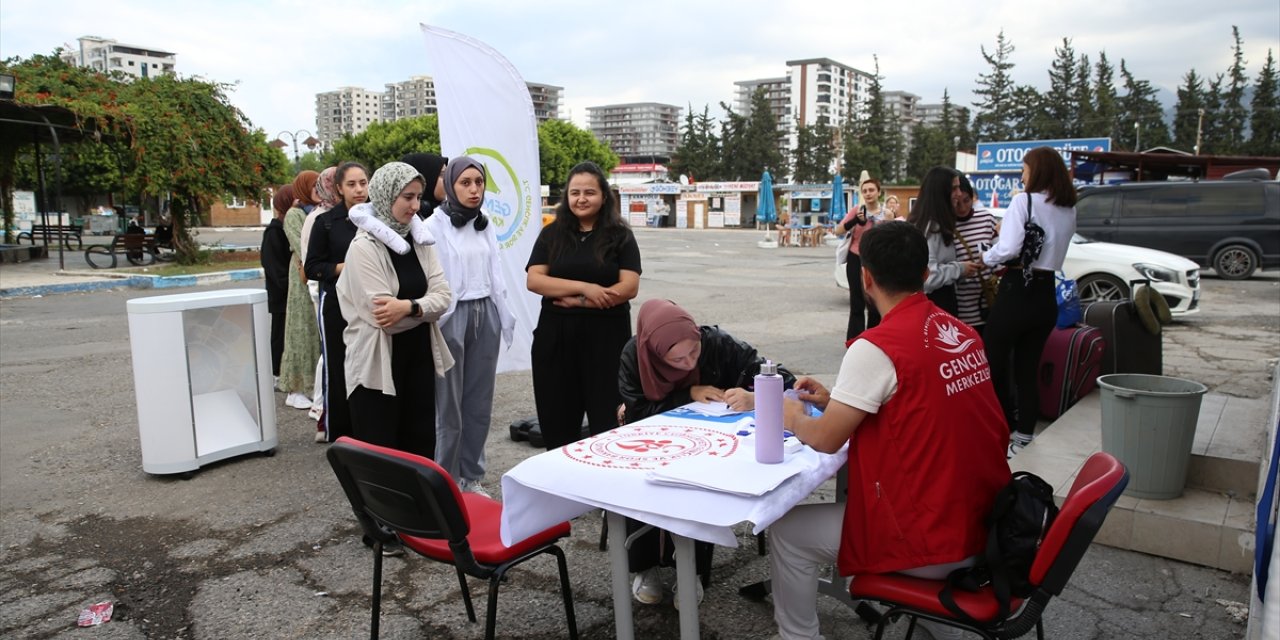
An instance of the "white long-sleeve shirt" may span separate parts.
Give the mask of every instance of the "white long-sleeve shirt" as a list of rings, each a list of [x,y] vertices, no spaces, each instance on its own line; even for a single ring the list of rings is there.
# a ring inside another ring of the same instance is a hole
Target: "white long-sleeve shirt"
[[[1076,212],[1074,207],[1062,207],[1047,202],[1043,193],[1016,195],[1005,213],[996,244],[982,255],[985,265],[994,267],[1018,257],[1022,248],[1027,211],[1028,196],[1031,200],[1031,215],[1034,221],[1045,230],[1045,240],[1040,255],[1032,264],[1032,268],[1053,271],[1061,270],[1067,251],[1076,228]]]

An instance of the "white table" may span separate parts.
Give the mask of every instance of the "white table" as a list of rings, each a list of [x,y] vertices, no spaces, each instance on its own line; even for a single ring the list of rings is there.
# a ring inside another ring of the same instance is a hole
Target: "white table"
[[[656,416],[529,458],[507,472],[502,478],[503,506],[500,537],[507,546],[557,523],[577,517],[593,509],[605,509],[608,515],[609,545],[617,637],[622,640],[634,639],[624,517],[629,517],[672,532],[677,554],[681,638],[699,638],[693,543],[695,539],[730,547],[738,546],[733,526],[744,521],[753,523],[753,533],[760,533],[842,468],[848,453],[822,454],[807,447],[788,453],[786,463],[799,471],[763,495],[749,496],[708,489],[655,483],[647,479],[648,471],[675,468],[705,470],[706,479],[732,477],[736,474],[750,474],[755,463],[751,437],[738,436],[739,425],[722,420],[700,418],[676,411]],[[764,465],[754,467],[757,476]]]

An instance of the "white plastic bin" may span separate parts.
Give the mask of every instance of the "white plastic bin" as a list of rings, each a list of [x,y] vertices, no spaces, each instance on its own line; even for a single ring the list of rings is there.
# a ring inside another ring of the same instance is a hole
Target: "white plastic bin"
[[[187,473],[211,462],[252,452],[271,453],[278,444],[269,347],[270,328],[264,289],[232,289],[226,290],[137,298],[127,302],[143,471],[155,474]]]

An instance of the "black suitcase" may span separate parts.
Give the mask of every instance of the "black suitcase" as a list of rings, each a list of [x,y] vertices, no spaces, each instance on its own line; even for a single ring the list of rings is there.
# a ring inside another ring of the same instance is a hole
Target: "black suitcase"
[[[1162,356],[1162,336],[1149,333],[1140,323],[1133,300],[1093,302],[1084,307],[1083,323],[1100,329],[1105,342],[1101,371],[1102,375],[1114,373],[1132,373],[1163,375]]]

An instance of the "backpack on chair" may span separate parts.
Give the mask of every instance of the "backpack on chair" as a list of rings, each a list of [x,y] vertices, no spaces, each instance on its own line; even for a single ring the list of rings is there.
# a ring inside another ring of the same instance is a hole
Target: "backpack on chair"
[[[986,522],[989,528],[987,547],[973,566],[956,570],[948,576],[947,584],[939,594],[940,601],[953,615],[972,624],[980,625],[956,604],[952,592],[956,588],[975,592],[990,585],[999,604],[999,621],[1009,617],[1011,599],[1029,597],[1036,586],[1030,583],[1029,574],[1037,552],[1058,511],[1053,499],[1053,488],[1041,478],[1028,472],[1016,472],[1009,483],[998,493]]]

